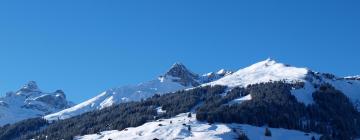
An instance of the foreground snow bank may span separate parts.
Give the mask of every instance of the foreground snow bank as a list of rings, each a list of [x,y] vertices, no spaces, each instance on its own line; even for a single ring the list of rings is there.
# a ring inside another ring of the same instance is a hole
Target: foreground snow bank
[[[210,124],[203,122],[196,121],[195,114],[192,114],[189,119],[187,112],[170,119],[158,120],[153,122],[149,122],[141,126],[137,127],[128,128],[124,130],[120,131],[116,130],[102,132],[98,134],[94,134],[76,137],[75,139],[80,140],[106,140],[110,139],[115,140],[151,140],[156,138],[166,140],[180,139],[193,140],[214,140],[227,139],[231,140],[237,137],[239,133],[245,133],[250,140],[280,140],[284,139],[299,140],[305,140],[310,139],[313,135],[317,140],[321,135],[310,133],[312,134],[307,134],[303,132],[299,131],[283,129],[279,128],[270,128],[271,134],[272,132],[272,137],[265,137],[264,135],[265,127],[257,127],[249,125],[239,124]]]

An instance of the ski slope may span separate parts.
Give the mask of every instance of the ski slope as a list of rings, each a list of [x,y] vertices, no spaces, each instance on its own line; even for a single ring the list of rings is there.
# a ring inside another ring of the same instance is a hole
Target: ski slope
[[[265,127],[259,127],[243,124],[221,124],[223,123],[209,124],[204,122],[200,122],[196,120],[196,114],[192,114],[191,118],[188,117],[188,113],[184,113],[169,119],[159,120],[151,122],[146,123],[138,127],[127,128],[121,131],[117,130],[107,131],[102,132],[98,134],[94,134],[82,136],[78,136],[74,139],[79,140],[106,140],[110,139],[115,140],[152,140],[156,138],[162,140],[172,140],[176,139],[195,140],[232,140],[238,137],[239,133],[245,133],[250,140],[310,140],[313,135],[317,139],[321,136],[314,133],[307,133],[299,131],[283,129],[279,128],[270,128],[272,135],[271,137],[267,137],[264,135]]]

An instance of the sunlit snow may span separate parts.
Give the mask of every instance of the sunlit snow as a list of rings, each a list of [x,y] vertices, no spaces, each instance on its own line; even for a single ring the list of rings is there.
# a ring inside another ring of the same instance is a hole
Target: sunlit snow
[[[197,121],[194,113],[190,119],[187,113],[183,113],[173,118],[155,121],[146,123],[138,127],[132,127],[122,130],[123,131],[115,130],[102,132],[98,134],[94,134],[76,137],[75,139],[80,140],[106,140],[110,139],[115,140],[152,140],[156,138],[158,139],[165,140],[183,139],[188,140],[223,140],[221,139],[230,140],[235,139],[241,133],[245,133],[250,140],[289,140],[287,139],[296,140],[310,140],[313,135],[317,139],[321,136],[314,133],[307,133],[299,131],[283,129],[279,128],[270,128],[272,135],[271,137],[267,137],[264,135],[265,127],[259,127],[243,124],[224,124],[220,123],[210,124],[203,122]]]

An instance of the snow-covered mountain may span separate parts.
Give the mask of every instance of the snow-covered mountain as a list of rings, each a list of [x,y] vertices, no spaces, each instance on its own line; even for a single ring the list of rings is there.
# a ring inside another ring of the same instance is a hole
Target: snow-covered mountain
[[[66,96],[62,90],[58,90],[52,93],[42,92],[34,81],[31,81],[26,84],[19,90],[15,92],[8,92],[5,97],[0,97],[0,126],[5,124],[9,124],[14,123],[18,121],[30,118],[42,116],[70,107],[72,103],[66,100]]]
[[[167,93],[198,86],[202,84],[216,80],[231,73],[231,71],[221,70],[217,73],[213,73],[205,74],[201,76],[192,72],[186,68],[183,64],[179,63],[175,63],[165,74],[161,76],[156,79],[146,82],[141,83],[136,85],[124,86],[107,90],[103,92],[97,96],[79,104],[70,108],[43,117],[48,120],[53,120],[64,119],[68,118],[90,111],[107,107],[124,102],[133,101],[138,101],[152,96],[155,94],[162,94]]]
[[[360,132],[354,131],[354,134],[349,134],[347,130],[359,130],[359,126],[356,122],[360,117],[359,113],[351,105],[356,105],[360,111],[360,81],[359,76],[338,77],[332,74],[316,72],[306,68],[301,68],[283,64],[271,59],[267,59],[235,72],[221,70],[217,72],[200,75],[191,72],[183,65],[179,63],[174,64],[168,72],[154,80],[131,86],[126,86],[110,89],[91,99],[75,106],[43,117],[48,120],[53,120],[71,118],[66,121],[59,121],[49,124],[50,128],[43,128],[44,124],[39,124],[39,129],[47,130],[31,137],[49,136],[58,137],[72,137],[86,133],[91,135],[75,137],[79,139],[152,139],[156,138],[163,139],[232,139],[242,133],[251,139],[310,139],[313,135],[317,140],[320,135],[328,136],[331,132],[337,132],[336,137],[358,137]],[[141,102],[128,103],[124,106],[117,106],[102,110],[103,108],[124,102],[141,100],[157,94],[164,94],[183,89],[187,90],[163,96],[157,96]],[[270,129],[273,134],[273,137],[264,137],[264,130],[266,126],[275,127]],[[92,110],[98,110],[79,117],[69,118]],[[86,128],[89,120],[93,121],[93,125],[96,130],[90,127]],[[192,117],[182,114],[189,111],[193,112]],[[83,132],[78,131],[73,125],[84,128]],[[164,116],[172,118],[161,120],[153,120]],[[344,128],[339,128],[344,124],[350,124]],[[335,119],[339,119],[339,123],[333,123]],[[305,133],[311,131],[320,134]],[[147,111],[155,108],[156,111]],[[32,125],[31,121],[25,123]],[[112,111],[118,109],[123,111]],[[247,124],[257,125],[252,126]]]
[[[319,85],[327,83],[331,85],[342,92],[351,99],[360,111],[360,77],[358,76],[338,77],[332,74],[326,73],[315,72],[307,68],[301,68],[295,67],[274,61],[276,60],[268,59],[267,60],[256,63],[248,67],[241,69],[218,80],[208,83],[203,84],[202,86],[211,85],[222,85],[227,86],[231,88],[236,87],[245,87],[252,84],[263,83],[274,81],[282,81],[290,83],[304,82],[304,88],[294,89],[291,93],[300,101],[306,104],[310,104],[313,103],[312,94],[319,86]],[[251,97],[243,97],[245,98],[236,100],[243,100],[243,99],[247,100],[251,99]]]
[[[320,84],[327,83],[333,85],[336,89],[340,90],[351,99],[360,110],[360,80],[359,76],[337,77],[331,74],[315,72],[306,68],[299,68],[277,62],[271,59],[268,59],[254,64],[248,67],[239,70],[235,72],[223,70],[223,69],[217,72],[213,72],[202,75],[201,76],[190,71],[182,63],[176,63],[163,75],[153,80],[136,85],[124,86],[107,90],[95,97],[70,108],[46,116],[43,118],[50,120],[64,119],[97,109],[101,109],[112,105],[130,101],[138,101],[152,96],[155,94],[162,94],[198,86],[215,85],[223,85],[231,88],[240,86],[241,87],[245,87],[252,84],[274,81],[284,81],[290,83],[302,82],[306,85],[302,88],[291,91],[297,100],[307,104],[313,103],[312,94]],[[248,96],[235,101],[251,100],[251,96]]]
[[[193,114],[191,118],[189,118],[186,113],[169,119],[160,120],[149,122],[137,127],[128,128],[121,131],[118,130],[106,131],[95,134],[82,136],[78,136],[77,139],[150,139],[158,138],[159,139],[234,139],[241,133],[246,134],[250,140],[265,139],[309,139],[313,136],[317,139],[319,139],[320,135],[312,133],[311,135],[304,132],[277,128],[269,128],[273,134],[272,137],[265,137],[264,132],[265,128],[243,124],[223,124],[219,123],[211,124],[197,121],[194,117],[197,114]],[[199,86],[217,85],[221,85],[229,87],[229,89],[237,87],[246,87],[253,84],[263,83],[275,81],[282,81],[288,83],[304,83],[303,87],[293,89],[291,93],[295,96],[297,100],[308,105],[314,103],[312,95],[319,88],[321,84],[329,84],[338,90],[342,91],[347,97],[353,101],[354,105],[360,105],[360,76],[338,77],[332,74],[326,73],[315,72],[307,68],[299,68],[277,62],[271,59],[267,59],[267,60],[256,63],[248,67],[244,68],[232,73],[225,74],[220,78],[201,85]],[[234,100],[229,103],[240,103],[246,100],[251,100],[251,94]],[[204,74],[210,77],[213,75],[226,72],[221,72],[217,73]],[[162,110],[159,112],[166,112],[166,110]]]
[[[256,63],[248,67],[239,70],[231,74],[213,82],[204,85],[224,85],[230,87],[235,87],[239,86],[246,87],[247,85],[272,81],[277,81],[284,80],[288,82],[298,82],[305,81],[305,78],[309,70],[305,68],[298,68],[287,65],[281,63],[277,63],[276,61],[271,59],[267,59],[267,60]]]

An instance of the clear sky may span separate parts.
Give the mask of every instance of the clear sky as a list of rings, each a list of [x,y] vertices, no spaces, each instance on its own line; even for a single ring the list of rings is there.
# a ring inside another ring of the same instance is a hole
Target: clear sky
[[[332,1],[304,0],[298,1],[286,0],[282,1],[232,0],[143,0],[40,0],[2,0],[0,4],[0,91],[2,95],[7,91],[16,90],[29,80],[36,80],[43,91],[53,91],[57,89],[63,89],[71,101],[80,102],[92,97],[109,88],[153,79],[165,72],[174,62],[182,62],[195,73],[203,73],[223,68],[235,70],[265,59],[271,57],[281,62],[302,67],[308,67],[314,70],[324,72],[330,72],[340,76],[360,74],[360,2],[356,0],[350,1],[344,0]]]

